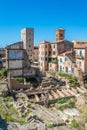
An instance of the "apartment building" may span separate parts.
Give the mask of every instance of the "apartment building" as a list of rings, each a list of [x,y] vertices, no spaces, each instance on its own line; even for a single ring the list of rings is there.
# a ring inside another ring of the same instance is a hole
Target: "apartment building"
[[[81,44],[76,44],[74,47],[74,49],[76,53],[76,64],[78,68],[79,69],[80,69],[83,75],[83,76],[87,76],[87,43],[79,43]]]
[[[25,49],[28,55],[29,60],[32,61],[33,59],[33,55],[34,41],[34,29],[32,28],[25,28],[21,30],[21,40],[23,43],[23,49]]]
[[[58,62],[59,66],[58,67],[58,71],[61,72],[73,75],[73,76],[78,77],[78,73],[77,69],[76,62],[75,52],[73,51],[74,52],[70,51],[67,51],[59,55],[58,56]]]
[[[65,30],[63,29],[59,29],[57,30],[56,31],[56,40],[55,42],[51,42],[45,41],[39,43],[39,60],[40,70],[43,71],[53,70],[54,71],[58,70],[58,64],[57,59],[58,55],[64,52],[73,50],[73,43],[69,41],[65,40],[64,41],[64,36]]]
[[[39,50],[38,46],[34,46],[33,58],[33,62],[38,62],[39,54]]]

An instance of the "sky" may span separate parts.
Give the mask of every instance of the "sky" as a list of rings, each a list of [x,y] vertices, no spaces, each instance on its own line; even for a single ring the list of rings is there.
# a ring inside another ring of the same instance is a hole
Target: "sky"
[[[87,38],[87,0],[0,0],[0,48],[10,44],[21,40],[21,36],[20,38],[21,33],[21,29],[26,27],[30,28],[34,28],[34,44],[37,45],[38,45],[39,42],[44,40],[51,41],[55,41],[55,30],[59,28],[64,28],[65,30],[65,39],[72,41],[73,40],[86,40]]]

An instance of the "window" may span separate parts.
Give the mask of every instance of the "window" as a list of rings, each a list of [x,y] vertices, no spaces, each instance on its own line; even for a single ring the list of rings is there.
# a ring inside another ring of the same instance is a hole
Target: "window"
[[[53,48],[55,48],[55,45],[53,45]]]
[[[48,59],[50,63],[51,59],[51,58]]]
[[[82,50],[80,50],[80,56],[82,56]]]
[[[28,40],[31,41],[31,39]]]
[[[45,55],[47,55],[47,52],[45,52]]]
[[[68,74],[68,67],[66,67],[66,71]]]
[[[60,66],[60,71],[62,71],[62,66]]]
[[[52,64],[50,64],[50,67],[52,67]]]
[[[67,58],[65,56],[65,61],[67,61]]]
[[[74,68],[72,68],[72,73],[74,73]]]
[[[60,62],[62,63],[62,58],[60,58]]]
[[[45,61],[47,61],[47,57],[46,56]]]
[[[55,51],[53,51],[53,55],[55,55]]]
[[[47,48],[47,45],[44,46]]]
[[[61,37],[64,35],[61,33],[60,36]]]
[[[28,46],[31,47],[31,45]]]
[[[51,51],[49,51],[49,55],[51,55]]]
[[[41,59],[44,60],[44,57]]]
[[[29,35],[31,35],[31,32],[29,32]]]
[[[81,62],[79,62],[79,68],[81,66]]]
[[[41,55],[44,55],[44,52],[41,52]]]

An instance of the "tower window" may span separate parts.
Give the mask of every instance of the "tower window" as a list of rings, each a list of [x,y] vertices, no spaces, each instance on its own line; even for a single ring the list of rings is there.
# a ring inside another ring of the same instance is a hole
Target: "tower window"
[[[63,35],[61,32],[60,36],[62,37]]]
[[[28,40],[31,41],[31,39]]]
[[[31,35],[31,32],[29,32],[29,35]]]

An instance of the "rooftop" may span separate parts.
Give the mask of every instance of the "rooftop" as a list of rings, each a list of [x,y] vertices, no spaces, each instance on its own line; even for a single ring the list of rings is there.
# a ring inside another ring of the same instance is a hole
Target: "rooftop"
[[[87,40],[74,40],[71,42],[87,42]]]
[[[38,46],[34,46],[34,49],[38,49]]]
[[[39,43],[40,44],[45,44],[50,43],[51,44],[55,44],[63,42],[68,42],[73,43],[71,41],[65,40],[53,41],[54,42],[45,41],[45,40]]]
[[[87,48],[87,43],[83,43],[85,44],[82,43],[81,44],[77,44],[73,47],[76,49],[83,49]]]
[[[59,56],[66,56],[64,55],[69,54],[73,52],[71,51],[66,51],[68,52],[64,52],[60,54],[57,55]]]

